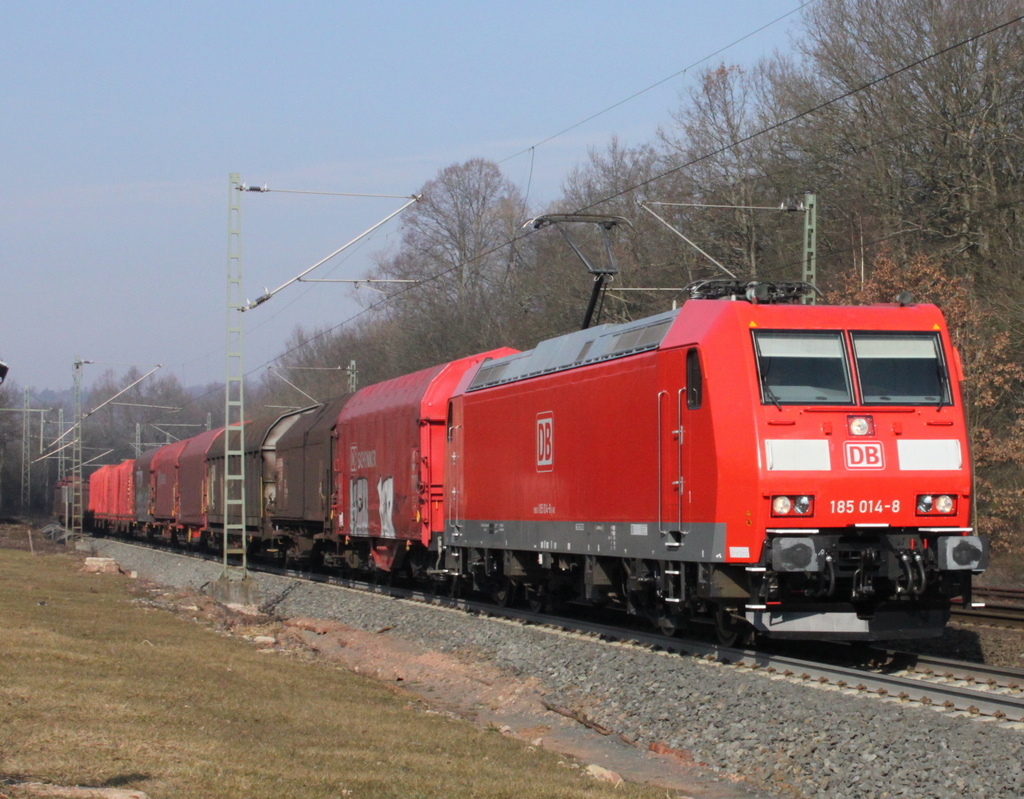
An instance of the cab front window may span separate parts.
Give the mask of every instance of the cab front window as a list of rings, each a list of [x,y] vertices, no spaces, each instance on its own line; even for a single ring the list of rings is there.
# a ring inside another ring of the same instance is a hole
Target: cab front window
[[[851,382],[841,333],[837,331],[761,331],[753,331],[759,378],[763,404],[852,404]]]
[[[939,336],[933,333],[853,332],[852,337],[857,372],[864,404],[877,405],[893,404],[902,405],[950,404],[950,388]]]

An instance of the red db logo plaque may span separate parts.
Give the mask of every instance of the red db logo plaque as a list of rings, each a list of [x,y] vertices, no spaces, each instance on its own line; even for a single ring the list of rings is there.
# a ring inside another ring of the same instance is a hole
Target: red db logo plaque
[[[844,446],[845,454],[845,464],[848,469],[884,469],[884,452],[881,442],[875,441],[847,441]]]

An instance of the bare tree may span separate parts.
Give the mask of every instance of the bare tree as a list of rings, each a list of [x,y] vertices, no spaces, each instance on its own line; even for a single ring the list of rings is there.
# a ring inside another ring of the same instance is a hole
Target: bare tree
[[[113,451],[99,462],[105,463],[116,462],[137,456],[134,447],[137,428],[141,445],[163,443],[192,436],[205,428],[206,418],[197,412],[195,405],[175,374],[157,372],[123,394],[111,403],[101,408],[83,422],[83,446],[88,448],[89,458],[108,449]],[[140,369],[133,367],[120,376],[108,368],[92,385],[83,408],[86,412],[101,405],[143,375]]]
[[[1006,225],[1020,200],[1022,125],[1021,110],[1024,99],[1024,71],[1021,67],[1024,33],[1019,24],[998,27],[1023,13],[1024,5],[1018,0],[885,0],[824,0],[807,7],[805,37],[799,45],[806,64],[802,80],[789,88],[794,111],[841,95],[849,95],[813,116],[816,135],[805,138],[803,148],[829,181],[858,194],[875,215],[877,235],[932,246],[959,258],[952,266],[972,273],[984,282],[992,266],[993,245],[1020,247],[1019,234]]]
[[[420,367],[495,345],[503,339],[505,312],[514,294],[521,256],[517,241],[526,214],[525,203],[517,187],[503,176],[497,165],[484,159],[476,159],[447,167],[421,189],[422,199],[402,219],[402,239],[396,252],[378,255],[378,276],[417,281],[416,288],[394,288],[385,314],[401,321],[391,330],[407,367]]]

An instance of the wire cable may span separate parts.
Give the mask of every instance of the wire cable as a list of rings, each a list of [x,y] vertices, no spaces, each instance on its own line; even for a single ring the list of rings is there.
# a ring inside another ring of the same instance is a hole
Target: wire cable
[[[816,0],[805,0],[799,6],[754,30],[684,68],[585,118],[527,148],[496,162],[500,164],[517,157],[546,144],[597,118],[686,73],[690,70],[706,62],[783,20],[814,2]]]
[[[805,110],[693,159],[577,210],[577,214],[609,201],[720,154],[736,148],[754,139],[818,112],[854,95],[867,90],[883,82],[965,45],[1024,20],[1024,14],[1009,21],[967,38],[936,52],[912,62]]]

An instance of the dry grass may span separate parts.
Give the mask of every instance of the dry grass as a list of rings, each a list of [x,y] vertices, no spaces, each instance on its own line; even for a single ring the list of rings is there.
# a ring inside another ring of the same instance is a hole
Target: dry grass
[[[322,663],[264,653],[202,625],[132,601],[124,577],[82,573],[72,554],[43,557],[16,549],[0,551],[0,746],[0,777],[74,785],[138,788],[154,797],[192,799],[302,799],[306,797],[517,797],[665,796],[662,792],[632,786],[615,789],[558,764],[559,757],[462,722],[430,713],[408,694]],[[0,792],[15,797],[18,791],[3,785]]]

